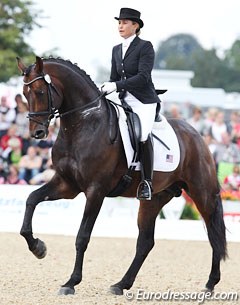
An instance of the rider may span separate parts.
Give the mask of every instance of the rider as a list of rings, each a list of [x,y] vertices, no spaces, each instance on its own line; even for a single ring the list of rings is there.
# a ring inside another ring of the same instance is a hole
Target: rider
[[[102,91],[108,94],[114,91],[119,92],[119,98],[128,104],[139,117],[141,124],[140,156],[142,167],[142,180],[139,186],[138,191],[137,198],[143,200],[150,200],[152,193],[153,159],[153,145],[151,135],[151,131],[154,123],[156,111],[156,106],[160,101],[155,91],[151,76],[151,72],[153,68],[155,53],[152,45],[150,41],[146,41],[139,38],[140,30],[144,24],[140,17],[141,13],[135,9],[127,8],[121,8],[119,17],[115,17],[118,22],[118,30],[120,35],[123,39],[122,43],[113,47],[112,56],[112,64],[111,69],[110,82],[105,82],[102,86]]]

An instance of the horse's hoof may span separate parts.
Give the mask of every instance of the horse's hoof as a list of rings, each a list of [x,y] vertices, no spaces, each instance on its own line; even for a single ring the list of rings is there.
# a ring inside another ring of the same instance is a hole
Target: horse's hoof
[[[207,287],[206,287],[200,291],[206,294],[207,293],[209,293],[207,294],[212,296],[214,294],[214,290]]]
[[[110,289],[109,289],[112,294],[117,295],[123,295],[123,288],[122,290],[119,286],[115,286],[114,285],[110,286]]]
[[[73,295],[75,294],[75,290],[74,288],[66,287],[61,287],[58,293],[58,295]]]
[[[37,244],[34,250],[32,250],[32,253],[39,259],[41,259],[45,257],[47,253],[47,249],[45,243],[39,239],[37,239]]]

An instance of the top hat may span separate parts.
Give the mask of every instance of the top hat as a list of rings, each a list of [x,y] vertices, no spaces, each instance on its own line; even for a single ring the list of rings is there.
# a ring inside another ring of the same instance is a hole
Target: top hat
[[[129,8],[121,8],[119,17],[115,17],[116,20],[120,20],[125,19],[131,20],[137,22],[139,25],[141,29],[144,25],[143,21],[140,19],[141,13],[139,11]]]

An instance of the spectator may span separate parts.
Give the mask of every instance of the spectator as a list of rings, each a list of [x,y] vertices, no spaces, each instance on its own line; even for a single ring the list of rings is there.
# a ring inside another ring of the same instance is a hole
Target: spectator
[[[204,134],[208,134],[210,130],[212,125],[215,121],[217,113],[218,113],[218,109],[216,108],[209,108],[206,114],[206,117],[204,121]]]
[[[234,143],[238,144],[239,148],[240,146],[240,117],[239,112],[236,111],[232,111],[231,114],[230,121],[228,125],[229,126],[229,130],[231,135],[231,138]]]
[[[12,124],[7,131],[7,133],[3,136],[2,137],[0,141],[0,145],[3,151],[8,148],[8,146],[9,140],[14,138],[18,138],[21,143],[21,149],[22,147],[22,140],[17,134],[17,126],[16,124]]]
[[[19,104],[25,103],[24,104],[26,103],[23,101],[23,98],[21,94],[16,94],[15,99],[15,101],[16,105],[14,109],[16,114],[17,115],[19,111],[19,107],[18,109]]]
[[[9,173],[5,176],[7,177],[0,177],[0,184],[18,184],[23,185],[28,183],[25,180],[21,179],[19,179],[19,173],[17,165],[13,165],[13,164],[9,166]]]
[[[214,153],[214,159],[215,159],[219,182],[222,183],[225,177],[231,172],[232,172],[233,164],[237,164],[240,163],[240,151],[237,145],[237,144],[231,142],[231,138],[229,134],[226,131],[222,136],[222,143],[220,143],[216,145],[216,149]]]
[[[29,134],[29,122],[27,118],[28,112],[28,107],[26,103],[22,101],[18,101],[17,108],[17,113],[16,117],[15,122],[17,126],[17,134],[21,137],[23,142],[23,146],[22,148],[23,154],[26,154],[27,150],[31,143],[30,135]]]
[[[9,166],[7,161],[1,154],[0,159],[0,177],[6,177],[8,173],[9,169]]]
[[[202,112],[201,108],[197,107],[196,106],[193,110],[193,116],[186,121],[193,127],[201,134],[203,134],[204,128],[204,121],[202,117]]]
[[[8,146],[1,155],[7,160],[8,164],[18,164],[22,156],[21,142],[19,138],[15,137],[16,138],[10,138],[8,142]]]
[[[232,190],[239,191],[240,187],[240,170],[239,165],[235,164],[233,168],[233,172],[226,177],[225,178],[223,183],[223,187],[228,190]]]
[[[8,99],[4,96],[1,97],[0,110],[0,138],[7,133],[7,131],[11,125],[15,118],[15,111],[8,106],[7,100]]]
[[[55,171],[52,166],[52,161],[53,160],[49,159],[46,165],[46,169],[42,172],[41,172],[33,177],[29,182],[32,185],[37,185],[49,182],[51,180],[55,173]]]
[[[215,159],[217,164],[220,162],[235,163],[240,163],[240,151],[237,145],[236,144],[231,142],[231,138],[229,134],[226,132],[222,134],[222,141],[221,143],[216,145],[215,155]]]
[[[37,174],[39,173],[41,166],[42,162],[42,158],[41,157],[37,155],[36,147],[32,146],[28,146],[30,147],[27,150],[27,154],[22,156],[19,163],[19,178],[22,179],[26,180],[28,183],[30,179],[31,179]]]
[[[42,164],[40,170],[40,172],[42,172],[47,168],[47,164],[49,160],[51,157],[51,152],[50,148],[52,147],[52,143],[44,140],[41,140],[37,145],[39,157],[40,155],[42,159]]]
[[[210,129],[211,135],[212,133],[213,141],[214,139],[216,143],[222,143],[222,135],[228,132],[227,125],[224,120],[224,112],[220,111],[216,114],[216,116],[215,120],[213,123]]]
[[[217,145],[214,143],[212,138],[211,134],[207,133],[203,135],[203,138],[205,142],[208,146],[209,149],[212,154],[213,155],[214,155],[216,148]]]
[[[170,108],[170,110],[169,117],[172,118],[180,119],[181,118],[181,114],[179,108],[179,106],[175,104],[173,104]]]

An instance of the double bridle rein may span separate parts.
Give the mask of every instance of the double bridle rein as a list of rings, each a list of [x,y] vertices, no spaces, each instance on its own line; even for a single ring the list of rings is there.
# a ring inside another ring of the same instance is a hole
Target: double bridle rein
[[[47,86],[48,105],[48,109],[45,111],[33,112],[29,112],[27,118],[32,121],[45,127],[48,127],[50,122],[53,118],[57,118],[59,117],[61,118],[76,111],[80,111],[81,110],[83,115],[84,110],[86,110],[91,106],[96,103],[102,101],[100,101],[103,96],[105,96],[105,93],[101,93],[96,99],[89,103],[85,105],[80,106],[67,111],[63,113],[59,113],[58,109],[54,107],[54,101],[53,94],[52,90],[53,90],[60,96],[59,92],[53,84],[49,75],[48,74],[44,74],[44,75],[39,76],[28,82],[26,82],[22,81],[25,86],[29,86],[30,85],[38,80],[42,79],[46,82]],[[35,118],[40,116],[47,116],[47,121],[43,122],[42,122]]]

